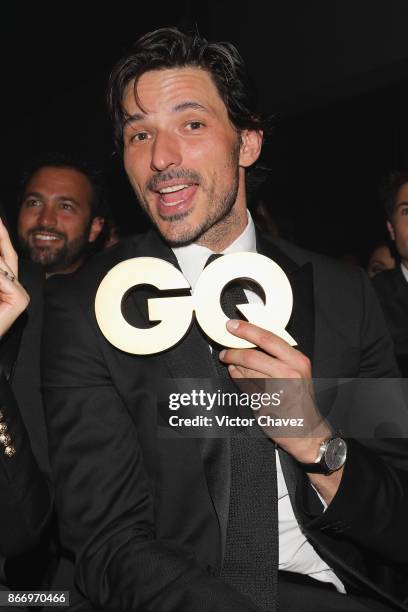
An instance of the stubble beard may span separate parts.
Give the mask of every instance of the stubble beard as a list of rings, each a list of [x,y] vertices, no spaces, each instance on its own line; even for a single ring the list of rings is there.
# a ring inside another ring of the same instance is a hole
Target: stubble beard
[[[229,190],[220,195],[216,196],[213,191],[208,192],[204,191],[207,196],[209,215],[198,225],[185,228],[180,228],[176,235],[165,234],[161,234],[170,247],[178,247],[196,243],[210,248],[215,245],[223,244],[228,238],[232,230],[237,225],[237,217],[234,208],[238,192],[238,173],[237,173]],[[165,220],[176,223],[188,218],[193,211],[193,208],[185,213],[180,214],[169,217],[165,217]]]
[[[30,243],[29,238],[27,239],[21,235],[19,237],[22,253],[31,259],[35,263],[39,264],[48,273],[54,273],[62,271],[70,267],[78,261],[81,261],[85,254],[88,243],[88,239],[90,228],[90,224],[81,234],[69,242],[65,234],[60,234],[64,241],[62,245],[55,249],[47,247],[33,247]],[[38,231],[37,228],[31,232]]]

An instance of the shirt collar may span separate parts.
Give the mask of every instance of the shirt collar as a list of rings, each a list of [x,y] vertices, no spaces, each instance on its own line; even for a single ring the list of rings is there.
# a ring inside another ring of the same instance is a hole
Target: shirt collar
[[[206,247],[195,243],[186,246],[178,247],[172,249],[178,261],[180,267],[183,274],[190,284],[193,289],[212,251]],[[242,233],[236,238],[234,242],[221,253],[226,254],[238,252],[256,252],[256,238],[255,227],[249,211],[247,211],[248,219],[246,226]]]

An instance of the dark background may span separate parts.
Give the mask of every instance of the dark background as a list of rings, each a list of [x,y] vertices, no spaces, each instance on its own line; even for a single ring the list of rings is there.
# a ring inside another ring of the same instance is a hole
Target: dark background
[[[383,237],[384,219],[379,196],[380,179],[388,169],[402,165],[408,153],[408,2],[404,0],[291,0],[262,2],[202,1],[155,2],[91,1],[75,2],[16,2],[2,8],[1,31],[1,114],[2,170],[0,174],[0,196],[12,217],[16,207],[16,189],[24,161],[43,150],[81,151],[106,171],[110,188],[110,198],[118,223],[129,232],[146,226],[123,175],[119,158],[114,156],[104,99],[105,84],[111,67],[141,33],[167,24],[197,29],[208,38],[231,40],[239,47],[255,77],[264,112],[273,118],[274,130],[265,147],[263,162],[270,170],[262,195],[278,218],[283,217],[297,243],[314,250],[336,256],[354,252],[363,259],[373,243]]]

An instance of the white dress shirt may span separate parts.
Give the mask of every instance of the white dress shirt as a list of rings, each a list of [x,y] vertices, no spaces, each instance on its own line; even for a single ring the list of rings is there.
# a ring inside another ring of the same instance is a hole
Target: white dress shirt
[[[346,593],[343,584],[326,563],[320,557],[303,534],[294,514],[280,462],[278,451],[276,454],[278,497],[279,547],[279,569],[308,575],[313,578],[321,581],[333,583],[339,592]],[[187,246],[179,247],[173,249],[183,274],[191,285],[193,293],[197,281],[212,251],[206,247],[194,243]],[[256,252],[256,239],[254,223],[248,211],[248,222],[242,234],[228,247],[224,250],[223,254],[239,252]],[[249,302],[261,301],[258,295],[249,290],[245,289],[245,293]]]

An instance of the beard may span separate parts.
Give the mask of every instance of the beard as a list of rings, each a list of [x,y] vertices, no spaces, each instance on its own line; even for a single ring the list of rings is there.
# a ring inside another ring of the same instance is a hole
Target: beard
[[[207,217],[202,223],[180,232],[177,236],[168,238],[167,241],[170,247],[175,247],[186,246],[191,243],[210,244],[223,242],[225,238],[229,233],[231,226],[235,224],[232,214],[238,191],[238,175],[230,189],[225,193],[219,195],[216,200],[209,199],[209,203],[212,204],[211,208]],[[187,211],[185,214],[175,215],[167,219],[173,221],[179,221],[183,219],[187,219],[191,211]]]
[[[224,170],[232,173],[230,184],[222,190],[217,186],[215,178],[211,184],[206,184],[201,175],[195,171],[181,168],[157,173],[147,184],[147,190],[155,191],[160,182],[168,181],[174,179],[185,179],[198,185],[205,195],[206,199],[207,215],[199,224],[176,227],[174,232],[164,232],[158,225],[150,211],[147,197],[139,196],[142,204],[142,208],[170,247],[176,247],[185,246],[192,243],[197,243],[205,245],[223,242],[230,232],[232,227],[237,223],[234,213],[234,205],[236,201],[239,187],[239,143],[231,153],[228,165]],[[172,215],[160,216],[165,222],[176,223],[184,220],[188,221],[189,215],[194,211],[194,207],[185,212]]]
[[[28,257],[35,263],[39,264],[48,273],[53,273],[62,272],[84,257],[86,253],[88,245],[88,240],[90,228],[89,223],[82,233],[75,238],[69,241],[66,235],[49,228],[37,226],[29,231],[26,236],[19,235],[19,238],[22,254]],[[30,238],[35,232],[41,231],[53,233],[63,240],[62,245],[54,248],[49,246],[39,247],[31,245]]]

